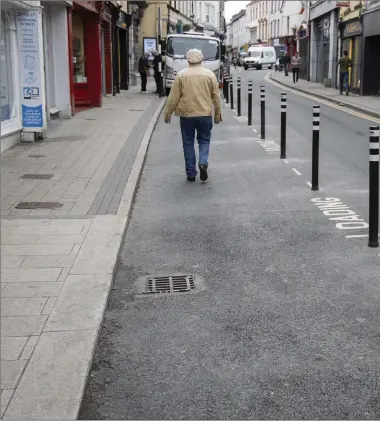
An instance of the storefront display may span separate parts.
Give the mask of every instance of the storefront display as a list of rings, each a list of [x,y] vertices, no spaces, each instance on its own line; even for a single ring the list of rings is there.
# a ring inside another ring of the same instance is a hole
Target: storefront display
[[[361,67],[362,45],[362,26],[360,20],[355,20],[350,22],[345,23],[343,30],[342,39],[342,48],[341,55],[343,55],[343,51],[348,51],[349,56],[352,60],[353,64],[350,70],[350,88],[353,93],[360,93],[360,79]]]
[[[74,12],[72,18],[72,25],[73,37],[72,41],[73,61],[74,77],[75,83],[87,83],[85,55],[84,23],[81,15]]]
[[[1,20],[0,54],[0,106],[1,104],[0,112],[1,122],[3,122],[15,118],[14,94],[13,77],[12,46],[12,38],[11,40],[12,33],[11,31],[13,23],[12,15],[8,12],[2,10]]]

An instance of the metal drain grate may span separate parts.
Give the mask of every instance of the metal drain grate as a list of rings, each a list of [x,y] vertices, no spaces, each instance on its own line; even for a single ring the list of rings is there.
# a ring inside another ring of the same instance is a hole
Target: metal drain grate
[[[176,273],[178,274],[154,276],[149,275],[140,277],[137,280],[135,287],[136,294],[143,297],[152,296],[162,296],[176,294],[190,294],[199,292],[205,290],[204,281],[202,277],[194,274],[188,274]]]
[[[20,177],[23,179],[39,179],[44,180],[49,179],[53,177],[53,174],[25,174]]]
[[[195,281],[193,275],[189,275],[185,276],[173,276],[153,277],[148,277],[147,294],[168,294],[185,292],[189,292],[195,290]]]
[[[14,208],[19,209],[32,209],[30,210],[39,209],[55,209],[60,208],[64,205],[62,203],[54,202],[21,202]]]
[[[30,155],[27,157],[36,158],[43,158],[47,156],[40,154],[36,154],[34,155]]]

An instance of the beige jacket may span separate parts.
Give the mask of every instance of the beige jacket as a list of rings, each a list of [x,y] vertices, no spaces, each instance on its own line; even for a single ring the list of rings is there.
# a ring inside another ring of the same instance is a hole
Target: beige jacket
[[[189,67],[179,72],[175,80],[166,104],[165,113],[165,118],[172,115],[174,111],[177,116],[187,117],[212,116],[214,107],[214,118],[221,120],[221,115],[222,107],[218,83],[215,74],[201,65],[190,65]]]

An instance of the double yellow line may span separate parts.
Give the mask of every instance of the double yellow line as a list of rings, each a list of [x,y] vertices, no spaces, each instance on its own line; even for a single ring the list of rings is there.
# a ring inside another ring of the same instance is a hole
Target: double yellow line
[[[355,116],[361,118],[371,121],[377,124],[380,124],[380,119],[369,115],[345,108],[345,106],[340,106],[327,100],[324,100],[314,96],[306,94],[300,91],[292,89],[292,88],[281,84],[277,82],[269,77],[270,73],[268,72],[265,76],[265,80],[276,86],[281,88],[281,89],[290,91],[298,95],[311,100],[315,102],[318,102],[328,106]]]

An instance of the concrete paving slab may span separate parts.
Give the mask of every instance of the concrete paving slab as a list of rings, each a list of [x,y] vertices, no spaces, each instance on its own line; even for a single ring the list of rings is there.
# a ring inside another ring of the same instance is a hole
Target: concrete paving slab
[[[29,337],[5,337],[1,339],[1,360],[17,360],[20,356]]]
[[[44,325],[45,325],[48,316],[44,315],[37,316],[20,316],[2,317],[1,322],[1,333],[2,337],[19,336],[40,335]]]
[[[112,275],[96,274],[91,275],[69,275],[50,315],[46,325],[43,331],[59,331],[89,329],[96,329],[100,326],[106,306],[108,295],[112,281]]]
[[[80,403],[80,399],[87,377],[88,366],[97,337],[97,330],[82,330],[67,332],[46,332],[42,334],[32,357],[7,410],[3,419],[39,419],[76,419]],[[26,361],[18,361],[19,365],[24,365]]]
[[[2,297],[45,297],[58,296],[61,289],[64,283],[58,282],[26,282],[24,283],[10,283],[6,286],[2,292]]]
[[[35,316],[40,315],[47,301],[47,297],[27,298],[1,298],[1,316],[25,316],[30,315]]]
[[[10,283],[49,282],[53,282],[57,281],[62,271],[62,268],[43,268],[41,269],[3,269],[1,272],[1,276],[2,282]]]
[[[10,389],[15,388],[23,370],[27,362],[23,360],[19,360],[17,361],[2,361],[1,364],[1,377],[0,375],[1,381],[1,389]]]

